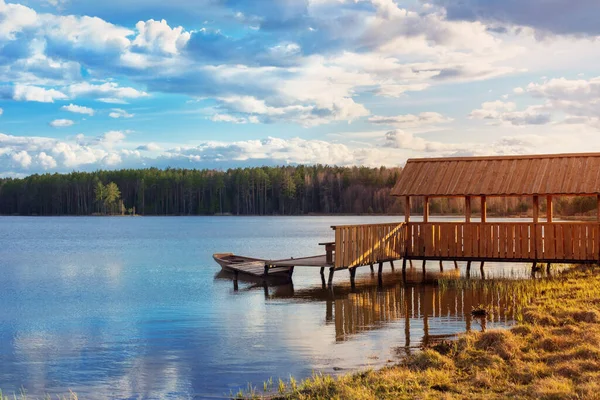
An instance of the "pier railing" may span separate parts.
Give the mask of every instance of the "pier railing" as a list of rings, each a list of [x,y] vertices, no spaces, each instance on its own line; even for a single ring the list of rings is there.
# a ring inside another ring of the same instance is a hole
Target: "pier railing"
[[[516,222],[476,223],[427,222],[382,224],[341,226],[332,227],[335,231],[335,257],[334,264],[336,268],[350,268],[403,258],[422,259],[493,261],[585,262],[600,261],[600,224],[595,222],[538,223]]]
[[[492,260],[555,261],[592,261],[600,259],[600,225],[596,223],[515,223],[498,222],[500,223],[407,223],[407,256],[415,258]]]
[[[336,268],[354,267],[367,265],[385,261],[401,259],[404,255],[405,236],[406,230],[406,224],[402,223],[388,223],[384,224],[356,225],[338,226],[331,227],[335,230],[335,257],[334,264]]]

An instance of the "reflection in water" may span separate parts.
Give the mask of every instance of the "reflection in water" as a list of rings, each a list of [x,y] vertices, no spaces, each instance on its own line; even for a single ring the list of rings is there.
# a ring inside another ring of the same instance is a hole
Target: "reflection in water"
[[[363,332],[383,328],[396,321],[404,321],[404,348],[428,346],[433,341],[452,337],[459,333],[473,329],[484,330],[492,326],[508,326],[514,321],[516,296],[509,290],[504,290],[498,285],[482,286],[448,285],[441,287],[438,283],[439,278],[458,280],[462,279],[458,270],[445,273],[423,275],[415,270],[410,270],[405,274],[388,274],[377,284],[373,284],[374,277],[355,286],[337,286],[333,288],[314,288],[295,291],[292,285],[285,285],[272,288],[264,287],[266,298],[271,299],[292,298],[310,302],[325,302],[325,324],[334,326],[336,342],[344,342]],[[462,328],[452,324],[436,335],[430,331],[431,319],[438,323],[445,320],[462,321]],[[491,311],[486,317],[473,317],[471,311],[483,305]],[[417,344],[411,342],[415,329],[419,329],[421,338]],[[410,325],[412,320],[419,320],[419,328]]]

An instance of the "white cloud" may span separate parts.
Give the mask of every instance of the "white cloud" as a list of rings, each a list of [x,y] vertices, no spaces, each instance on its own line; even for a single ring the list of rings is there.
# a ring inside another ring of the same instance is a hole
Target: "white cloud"
[[[131,118],[135,116],[134,114],[131,114],[126,111],[122,109],[117,108],[113,108],[112,110],[113,111],[109,113],[109,117],[116,119],[121,118]]]
[[[120,131],[109,131],[104,134],[99,140],[101,144],[105,145],[107,147],[111,148],[113,147],[124,140],[126,136],[124,132]]]
[[[1,107],[0,110],[0,116],[3,115],[4,111]]]
[[[49,169],[56,168],[57,164],[53,157],[49,155],[44,152],[40,152],[36,157],[39,165],[45,170]]]
[[[23,150],[23,151],[16,152],[12,154],[11,159],[18,164],[21,168],[26,169],[30,166],[32,162],[32,158],[31,157],[27,152]]]
[[[136,150],[152,152],[156,152],[161,150],[162,148],[158,144],[151,142],[149,144],[143,145],[137,147]]]
[[[410,114],[393,116],[375,116],[368,118],[369,122],[378,125],[388,125],[405,128],[422,126],[427,125],[432,125],[451,122],[453,119],[435,112],[423,112],[417,115]]]
[[[48,103],[52,103],[56,100],[64,100],[68,98],[65,94],[57,90],[53,89],[46,89],[41,87],[26,85],[16,84],[13,89],[13,94],[12,98],[17,101],[30,101]]]
[[[100,84],[92,84],[88,82],[81,82],[70,85],[67,89],[67,91],[72,98],[81,97],[103,98],[105,102],[107,98],[109,99],[135,99],[149,96],[146,92],[129,87],[120,87],[116,82],[107,82]]]
[[[552,120],[551,114],[544,107],[538,106],[531,106],[522,111],[516,111],[516,104],[513,102],[493,101],[495,102],[487,102],[483,103],[481,109],[473,110],[468,117],[475,119],[491,120],[495,123],[507,123],[515,126],[530,125],[540,125],[549,124]]]
[[[136,25],[138,33],[132,44],[137,47],[152,52],[173,55],[180,53],[190,39],[191,34],[185,31],[181,26],[176,28],[170,28],[165,20],[157,21],[151,19],[145,22],[140,20]]]
[[[209,119],[214,122],[222,122],[238,124],[255,123],[259,123],[259,119],[255,116],[251,116],[247,118],[245,117],[237,117],[233,115],[220,113],[212,115]]]
[[[94,115],[94,111],[93,109],[88,107],[75,105],[73,104],[68,104],[70,105],[62,106],[61,109],[67,111],[74,113],[84,114],[92,116]]]
[[[67,119],[57,119],[50,122],[49,125],[56,128],[59,127],[68,127],[74,125],[74,121]]]

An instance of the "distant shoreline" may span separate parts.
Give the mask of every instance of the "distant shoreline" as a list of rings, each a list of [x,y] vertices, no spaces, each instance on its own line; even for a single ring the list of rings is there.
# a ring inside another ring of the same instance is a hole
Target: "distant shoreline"
[[[404,219],[404,214],[393,213],[389,214],[348,213],[313,213],[289,215],[276,214],[268,215],[249,214],[239,215],[226,213],[224,214],[200,215],[183,215],[179,214],[161,215],[150,214],[146,215],[137,214],[133,215],[101,215],[97,214],[83,215],[42,215],[0,214],[0,217],[38,217],[42,218],[49,217],[96,217],[100,218],[113,217],[125,218],[130,217],[230,217],[337,217],[398,217]],[[588,221],[592,222],[596,220],[597,216],[583,215],[559,216],[555,215],[555,220],[572,221]],[[529,215],[509,215],[511,216],[496,215],[488,213],[488,218],[519,219],[533,218]],[[430,218],[464,218],[464,214],[430,214]],[[420,214],[412,214],[410,218],[418,218],[423,216]],[[481,217],[473,214],[472,218],[477,219]]]

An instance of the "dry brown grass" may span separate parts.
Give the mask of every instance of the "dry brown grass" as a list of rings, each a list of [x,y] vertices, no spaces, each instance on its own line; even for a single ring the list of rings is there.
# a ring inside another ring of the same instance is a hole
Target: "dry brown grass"
[[[298,384],[296,388],[281,395],[280,399],[472,399],[497,399],[512,398],[535,399],[600,399],[600,276],[591,269],[582,267],[568,272],[556,278],[531,284],[532,294],[530,304],[523,312],[520,324],[511,329],[469,333],[461,336],[457,341],[425,350],[406,359],[399,365],[376,371],[368,371],[336,378],[319,375]]]

